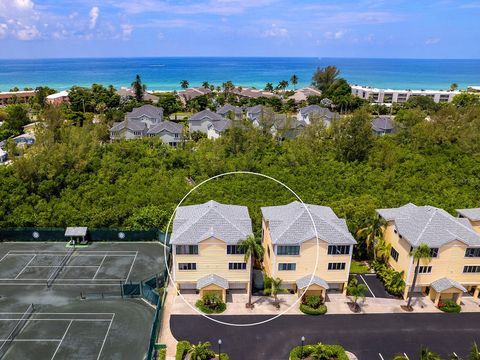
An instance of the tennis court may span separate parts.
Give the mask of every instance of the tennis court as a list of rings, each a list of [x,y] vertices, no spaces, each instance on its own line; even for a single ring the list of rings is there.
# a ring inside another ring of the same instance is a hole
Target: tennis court
[[[151,242],[107,243],[94,243],[84,248],[67,248],[66,243],[24,242],[0,243],[0,359],[56,359],[91,359],[95,360],[112,359],[144,359],[148,348],[153,317],[155,309],[142,298],[121,297],[120,282],[138,282],[164,272],[163,245]],[[34,305],[35,311],[21,323],[30,303]],[[102,297],[89,295],[101,293]],[[114,294],[114,296],[102,296],[105,294]],[[51,286],[46,285],[50,278]]]

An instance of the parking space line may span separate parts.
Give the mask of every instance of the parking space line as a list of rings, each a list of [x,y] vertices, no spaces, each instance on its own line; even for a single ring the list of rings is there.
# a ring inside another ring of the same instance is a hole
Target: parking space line
[[[6,253],[0,260],[0,263],[2,261],[9,255],[10,251]]]
[[[100,349],[99,353],[97,357],[97,360],[99,360],[105,344],[107,338],[111,327],[115,317],[115,313],[114,313],[111,318],[110,323],[107,329],[107,331],[104,337],[101,348]]]
[[[73,320],[70,320],[70,321],[61,339],[61,340],[58,345],[51,359],[52,360],[56,355],[65,337],[68,332],[70,327],[73,322]]]
[[[384,359],[381,353],[378,353],[378,354],[380,358],[380,359],[384,360]]]
[[[136,259],[138,254],[138,251],[136,251],[136,253],[131,265],[130,269],[125,280],[125,282],[127,282],[129,278],[134,265]]]
[[[98,273],[106,258],[108,254],[108,252],[103,258],[94,275],[92,279],[92,280],[96,280],[95,279]]]
[[[367,288],[374,298],[376,298],[376,297],[365,280],[362,275],[359,275],[362,280],[366,286]]]
[[[409,358],[405,352],[403,353],[407,360],[409,360]]]
[[[32,261],[36,258],[36,254],[35,254],[19,273],[17,275],[14,279],[16,279],[22,274]]]

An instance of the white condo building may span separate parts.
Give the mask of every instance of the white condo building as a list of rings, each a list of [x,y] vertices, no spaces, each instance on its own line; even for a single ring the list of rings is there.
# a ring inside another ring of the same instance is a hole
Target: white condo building
[[[458,91],[430,90],[404,90],[382,89],[363,86],[355,85],[351,86],[353,95],[376,103],[402,103],[407,101],[411,96],[427,96],[432,98],[436,103],[447,102],[451,102],[454,96],[461,93]]]

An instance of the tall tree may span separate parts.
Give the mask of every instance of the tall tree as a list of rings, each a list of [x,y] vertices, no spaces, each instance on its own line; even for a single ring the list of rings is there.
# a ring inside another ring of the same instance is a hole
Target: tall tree
[[[205,89],[209,89],[210,87],[210,85],[208,81],[204,81],[202,84],[202,87]]]
[[[137,74],[134,81],[133,81],[131,85],[134,91],[135,97],[135,99],[139,102],[141,102],[143,99],[144,92],[146,91],[146,85],[142,83],[142,81],[140,75]]]
[[[279,305],[278,294],[280,293],[284,293],[288,292],[288,290],[284,288],[281,287],[282,281],[281,279],[277,277],[278,278],[270,278],[270,282],[271,286],[268,288],[264,289],[264,294],[266,295],[270,295],[274,297],[274,304],[277,308],[281,307]]]
[[[188,80],[182,80],[181,82],[180,80],[180,85],[183,90],[187,89],[189,87],[189,83]]]
[[[298,83],[299,78],[298,77],[296,74],[293,74],[290,79],[291,84],[294,86],[294,90],[296,90],[296,86]]]
[[[327,91],[337,78],[341,72],[334,66],[328,66],[324,68],[318,68],[314,74],[312,79],[313,85],[323,92]]]
[[[360,229],[356,232],[357,237],[364,238],[367,246],[367,252],[370,251],[373,255],[374,259],[376,258],[375,251],[375,246],[379,239],[383,237],[383,230],[384,222],[380,216],[374,216],[372,220],[364,227]]]
[[[272,82],[271,84],[270,82],[266,84],[264,90],[269,92],[273,92],[274,88]]]
[[[255,306],[252,304],[253,278],[253,271],[254,267],[253,266],[255,259],[259,260],[263,257],[264,251],[263,247],[261,246],[253,236],[250,236],[245,239],[240,241],[238,244],[240,248],[244,253],[244,258],[246,262],[250,261],[250,275],[249,294],[248,303],[246,304],[248,308],[252,308]]]
[[[450,86],[450,91],[456,91],[458,88],[459,87],[457,83],[452,83]]]
[[[421,349],[420,360],[442,360],[440,356],[440,355],[429,350],[428,348],[423,346]]]
[[[417,248],[413,249],[411,255],[416,263],[415,269],[414,276],[411,287],[410,286],[407,304],[407,309],[412,310],[411,302],[416,284],[418,274],[421,260],[425,263],[429,263],[432,257],[431,253],[431,249],[425,244],[420,244]]]

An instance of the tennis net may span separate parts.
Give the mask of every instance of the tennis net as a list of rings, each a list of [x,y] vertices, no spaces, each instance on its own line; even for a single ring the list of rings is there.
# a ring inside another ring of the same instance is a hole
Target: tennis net
[[[60,264],[56,267],[54,271],[47,280],[47,287],[51,287],[51,286],[62,270],[65,266],[75,250],[75,248],[71,248],[64,258],[62,260]]]
[[[23,315],[21,319],[20,319],[7,337],[4,341],[2,345],[0,345],[0,359],[2,359],[7,352],[11,344],[15,338],[22,330],[25,326],[33,313],[35,309],[33,304],[30,304],[27,310]]]

